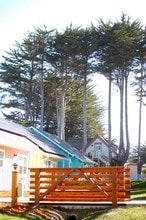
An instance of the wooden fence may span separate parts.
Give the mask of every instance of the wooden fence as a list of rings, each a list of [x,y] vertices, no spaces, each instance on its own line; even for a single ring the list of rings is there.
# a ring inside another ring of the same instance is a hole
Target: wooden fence
[[[54,201],[59,202],[103,202],[110,201],[114,207],[118,205],[118,201],[124,201],[130,197],[130,169],[123,167],[94,167],[90,168],[30,168],[30,200],[37,204],[41,202],[50,202]]]

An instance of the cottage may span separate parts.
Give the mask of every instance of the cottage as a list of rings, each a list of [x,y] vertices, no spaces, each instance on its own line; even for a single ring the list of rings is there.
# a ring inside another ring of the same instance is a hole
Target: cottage
[[[24,127],[8,120],[0,119],[0,180],[1,178],[0,191],[5,193],[6,191],[10,192],[11,186],[11,178],[13,159],[14,155],[17,155],[18,159],[19,169],[19,188],[22,189],[20,193],[22,195],[24,191],[28,191],[29,187],[29,167],[55,167],[58,160],[65,160],[65,156],[51,144],[49,146],[47,143],[43,142],[30,132],[29,128]]]
[[[108,166],[109,164],[109,145],[108,141],[104,138],[98,135],[95,138],[89,142],[86,148],[86,150],[85,155],[87,156],[97,163],[98,166]],[[115,144],[112,144],[111,148],[112,152],[112,157],[116,157],[117,156],[118,148]]]
[[[62,140],[55,135],[53,135],[49,133],[45,132],[35,128],[32,127],[30,128],[33,133],[34,134],[38,136],[42,141],[46,141],[49,145],[51,144],[65,156],[66,160],[62,161],[63,160],[58,160],[57,168],[58,167],[77,167],[92,166],[96,163],[90,159],[83,154],[78,150],[77,149],[66,142]]]
[[[29,168],[66,167],[78,167],[85,166],[93,164],[91,160],[84,156],[77,150],[61,140],[55,136],[39,130],[32,127],[31,128],[27,128],[16,123],[4,119],[0,119],[0,177],[1,181],[0,186],[0,197],[5,195],[10,196],[11,184],[12,169],[13,159],[14,155],[17,155],[19,168],[18,168],[19,176],[18,174],[19,195],[22,196],[29,191]]]

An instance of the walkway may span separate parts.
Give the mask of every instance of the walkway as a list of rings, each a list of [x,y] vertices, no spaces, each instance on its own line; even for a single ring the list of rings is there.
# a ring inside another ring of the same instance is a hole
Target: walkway
[[[90,207],[109,206],[113,205],[112,204],[112,202],[57,202],[51,201],[53,202],[43,202],[43,204],[48,204],[52,206],[64,206],[62,207],[67,206],[82,206],[82,209],[85,205],[85,207],[89,206]],[[118,202],[118,206],[137,206],[146,205],[146,200],[129,200],[122,202]],[[18,199],[18,203],[21,204],[25,203],[25,204],[29,203],[27,204],[33,204],[30,200],[29,202],[29,197],[19,197]],[[6,203],[10,204],[11,203],[11,199],[10,197],[8,198],[0,198],[0,205],[4,204],[2,203]]]

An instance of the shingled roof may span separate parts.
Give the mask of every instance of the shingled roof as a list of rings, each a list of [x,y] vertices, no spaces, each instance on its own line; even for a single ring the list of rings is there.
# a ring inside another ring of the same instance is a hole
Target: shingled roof
[[[87,163],[93,163],[95,162],[89,159],[77,149],[66,142],[62,140],[58,137],[57,136],[40,130],[33,127],[31,127],[31,129],[34,134],[38,134],[39,136],[45,140],[46,140],[50,143],[54,144],[54,146],[55,146],[62,151],[66,152],[68,154],[73,157],[73,156],[77,157],[80,161]]]
[[[30,141],[34,144],[38,146],[39,148],[40,149],[46,153],[53,154],[64,157],[64,154],[52,144],[50,142],[48,145],[48,142],[44,140],[43,142],[36,134],[32,133],[30,128],[25,127],[14,122],[4,119],[0,119],[0,130],[3,131],[13,134],[23,137],[24,137]]]
[[[67,142],[63,141],[58,137],[49,133],[42,131],[33,127],[25,127],[14,122],[4,119],[0,119],[0,130],[23,137],[24,137],[39,147],[39,149],[40,149],[46,153],[48,153],[64,157],[66,157],[66,153],[71,156],[74,157],[78,158],[81,161],[85,163],[95,163],[89,159],[85,156],[78,150],[74,147],[73,147],[69,144]]]

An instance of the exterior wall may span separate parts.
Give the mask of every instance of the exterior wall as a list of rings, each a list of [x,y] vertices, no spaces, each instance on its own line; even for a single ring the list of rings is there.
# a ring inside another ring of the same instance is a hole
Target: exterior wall
[[[24,157],[28,158],[28,162],[29,160],[29,152],[27,151],[16,149],[8,147],[6,147],[2,145],[0,145],[0,151],[4,151],[5,155],[4,160],[3,167],[0,168],[0,192],[6,191],[10,191],[11,190],[12,180],[13,160],[14,154],[21,155],[23,157]],[[18,186],[19,184],[20,183],[24,183],[22,184],[26,187],[24,188],[28,188],[29,184],[28,179],[28,171],[26,174],[20,173],[19,172],[18,179]],[[28,168],[28,165],[27,166]]]
[[[82,166],[79,160],[75,157],[72,157],[74,158],[64,160],[60,160],[57,162],[57,166],[58,168],[62,168],[77,167],[82,167]]]
[[[87,147],[86,151],[86,155],[89,156],[89,154],[91,158],[94,159],[96,158],[97,159],[97,163],[98,163],[98,159],[104,162],[106,166],[107,163],[108,165],[108,161],[103,158],[102,157],[102,156],[108,159],[109,155],[109,152],[107,144],[99,138],[96,138],[91,144],[91,145]],[[112,153],[112,157],[115,156],[117,155],[113,152]]]
[[[131,181],[139,180],[138,179],[137,167],[137,163],[130,163],[126,165],[129,169],[130,167],[130,177]]]
[[[22,196],[23,196],[25,191],[29,191],[29,168],[32,167],[38,168],[43,167],[43,154],[41,150],[34,144],[25,138],[20,136],[9,133],[8,132],[0,131],[0,149],[1,153],[2,151],[4,152],[3,167],[0,167],[0,197],[2,193],[2,196],[6,195],[5,191],[6,193],[7,191],[7,196],[9,195],[10,196],[11,195],[10,190],[11,192],[12,178],[12,173],[13,167],[12,165],[14,161],[13,160],[14,154],[17,154],[18,158],[18,162],[19,166],[18,171],[18,195],[20,190],[21,197]],[[25,167],[24,165],[25,162]]]
[[[82,167],[82,164],[78,158],[74,157],[71,158],[71,163],[70,167]]]
[[[78,158],[74,157],[70,158],[66,153],[66,158],[62,158],[58,156],[53,155],[53,156],[48,154],[50,153],[45,153],[39,149],[37,145],[34,144],[26,138],[13,134],[6,132],[0,130],[0,150],[4,152],[4,163],[3,168],[0,168],[0,198],[2,193],[4,197],[4,192],[9,192],[9,197],[10,195],[11,188],[12,182],[11,184],[12,178],[12,168],[14,154],[17,154],[18,158],[19,167],[18,170],[19,170],[18,177],[18,187],[19,187],[18,191],[20,191],[20,196],[24,195],[26,191],[29,191],[29,168],[35,168],[56,167],[82,167],[82,164]],[[25,163],[25,168],[23,165],[24,161]]]
[[[100,141],[102,140],[97,139],[87,148],[86,152],[86,156],[87,155],[91,153],[92,158],[101,158],[102,154],[103,155],[108,157],[108,147],[102,142]]]
[[[43,167],[43,156],[42,152],[38,150],[39,151],[34,151],[34,150],[30,152],[30,161],[29,168],[38,168]]]
[[[71,167],[69,165],[69,161],[67,160],[58,160],[57,163],[57,167],[60,168],[64,168]]]

